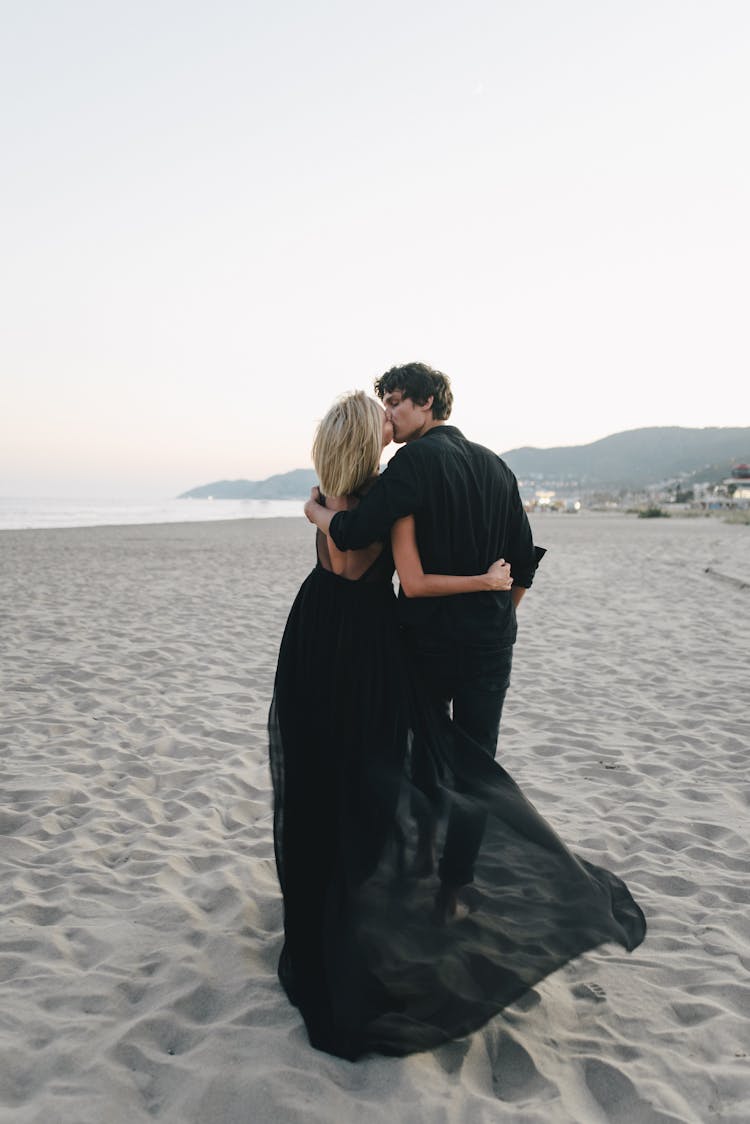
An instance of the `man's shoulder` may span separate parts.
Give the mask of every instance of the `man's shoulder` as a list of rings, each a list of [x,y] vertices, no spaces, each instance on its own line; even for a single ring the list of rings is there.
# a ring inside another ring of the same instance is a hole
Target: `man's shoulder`
[[[476,456],[492,463],[502,474],[510,476],[514,475],[507,463],[499,454],[485,446],[474,442],[469,443],[474,451]]]
[[[452,461],[469,459],[475,463],[484,461],[502,476],[512,479],[513,473],[507,464],[497,453],[485,446],[470,440],[456,426],[446,426],[435,427],[422,437],[401,446],[391,459],[387,467],[393,468],[395,476],[399,471],[418,471],[421,465],[444,463],[446,469]]]
[[[486,461],[496,466],[498,470],[512,477],[512,471],[504,460],[492,449],[468,438],[459,430],[455,427],[449,427],[453,430],[450,434],[450,443],[455,447],[474,459]]]

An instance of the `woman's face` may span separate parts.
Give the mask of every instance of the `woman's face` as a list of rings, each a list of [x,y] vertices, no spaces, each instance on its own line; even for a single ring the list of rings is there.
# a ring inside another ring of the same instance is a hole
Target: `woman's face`
[[[392,442],[394,435],[393,427],[391,422],[387,415],[385,410],[381,408],[382,416],[382,447],[384,448]]]

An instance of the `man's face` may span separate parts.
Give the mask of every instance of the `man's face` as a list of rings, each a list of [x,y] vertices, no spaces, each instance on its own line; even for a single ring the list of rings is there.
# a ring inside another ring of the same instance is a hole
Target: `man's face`
[[[382,446],[384,450],[394,439],[394,434],[393,427],[387,412],[383,409],[382,426]]]
[[[403,396],[402,390],[396,389],[385,395],[383,399],[386,415],[393,427],[393,440],[397,443],[405,443],[420,437],[430,426],[432,419],[432,397],[423,405],[418,405],[410,398]]]

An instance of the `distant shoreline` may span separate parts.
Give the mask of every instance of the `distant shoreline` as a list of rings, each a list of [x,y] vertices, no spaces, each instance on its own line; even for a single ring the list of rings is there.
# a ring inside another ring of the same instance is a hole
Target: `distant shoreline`
[[[171,519],[159,521],[151,520],[122,522],[73,523],[37,526],[0,526],[0,536],[47,533],[151,529],[157,531],[183,527],[222,527],[233,524],[262,523],[288,523],[295,519],[304,520],[301,501],[274,501],[278,503],[288,503],[298,509],[285,514],[275,513],[221,517],[202,519]],[[528,513],[537,527],[552,523],[584,520],[638,520],[637,512],[618,509],[607,510],[585,508],[575,514],[541,509]],[[706,519],[737,525],[750,525],[750,512],[733,512],[725,509],[708,511],[680,510],[666,513],[676,522],[702,522]]]
[[[135,526],[189,523],[204,523],[259,519],[302,517],[303,500],[228,500],[194,503],[173,499],[155,503],[73,500],[12,500],[0,498],[0,531],[14,531],[96,527],[101,526]]]

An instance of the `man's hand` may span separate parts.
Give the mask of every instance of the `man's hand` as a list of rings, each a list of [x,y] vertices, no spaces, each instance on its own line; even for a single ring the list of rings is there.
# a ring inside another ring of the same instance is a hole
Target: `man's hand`
[[[304,512],[306,517],[311,523],[316,524],[315,514],[317,509],[321,508],[320,499],[320,490],[318,486],[314,486],[311,490],[310,497],[304,506]]]
[[[320,501],[320,489],[316,486],[311,489],[310,499],[304,504],[304,511],[306,518],[325,534],[327,534],[332,519],[336,512],[322,505]]]
[[[494,562],[489,568],[487,573],[492,582],[492,590],[510,590],[513,584],[513,579],[510,572],[510,565],[502,558]]]

